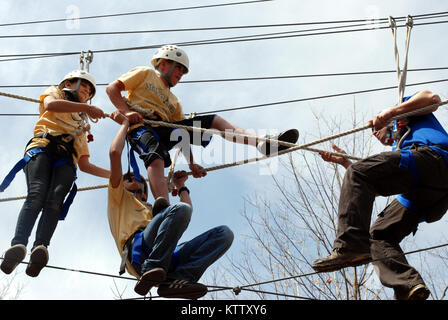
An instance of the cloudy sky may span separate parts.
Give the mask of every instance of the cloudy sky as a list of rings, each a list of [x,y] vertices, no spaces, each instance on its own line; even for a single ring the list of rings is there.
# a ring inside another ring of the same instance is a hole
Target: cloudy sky
[[[184,47],[190,57],[190,72],[173,91],[179,98],[185,113],[201,113],[247,106],[266,105],[261,107],[219,112],[222,117],[239,126],[260,133],[296,128],[302,133],[299,142],[304,143],[317,139],[315,114],[335,115],[350,114],[355,100],[359,111],[370,117],[397,102],[397,89],[349,94],[353,92],[397,86],[397,75],[393,72],[374,74],[316,77],[293,77],[246,81],[198,81],[263,77],[277,77],[395,70],[392,33],[386,24],[371,24],[371,20],[446,12],[446,1],[438,0],[419,1],[415,0],[380,1],[350,0],[315,0],[311,1],[279,0],[173,11],[168,9],[235,3],[227,0],[185,1],[59,1],[31,2],[0,0],[0,90],[37,99],[46,87],[39,86],[58,83],[67,72],[78,68],[79,51],[95,51],[90,70],[99,85],[93,103],[109,113],[115,109],[108,99],[104,84],[111,82],[134,67],[148,65],[155,49],[97,52],[103,50],[186,43]],[[237,255],[247,228],[242,222],[243,196],[259,193],[275,201],[270,173],[278,174],[278,163],[274,160],[211,172],[203,179],[190,178],[187,182],[194,204],[193,219],[182,240],[186,240],[214,226],[227,224],[237,236],[229,254]],[[49,248],[50,265],[117,275],[120,261],[107,221],[107,190],[100,190],[79,192],[66,220],[58,225]],[[46,268],[36,280],[26,276],[22,264],[18,269],[15,283],[24,286],[21,299],[113,299],[113,281],[109,278]],[[431,20],[416,20],[411,36],[408,69],[443,68],[439,70],[408,72],[407,84],[447,79],[448,58],[446,54],[446,23],[422,24],[437,21],[444,21],[444,17]],[[2,143],[0,178],[4,177],[21,156],[28,140],[32,137],[36,116],[14,116],[0,115],[0,132]],[[235,147],[217,136],[206,150],[194,149],[196,159],[205,167],[217,165],[255,156],[255,149]],[[90,144],[91,162],[109,168],[108,149],[118,127],[111,119],[105,119],[94,125],[92,131],[95,141]],[[9,247],[22,201],[1,202],[0,251],[4,252]],[[1,114],[38,114],[38,104],[0,97]],[[23,173],[19,173],[9,188],[0,197],[4,198],[25,195],[26,185]],[[151,31],[166,32],[71,36],[11,37],[23,35],[74,34],[119,31]],[[427,87],[447,99],[446,81],[426,85],[408,86],[405,95]],[[106,184],[107,180],[90,176],[78,171],[78,188]],[[117,285],[125,291],[124,298],[135,297],[133,280],[116,280]],[[71,52],[75,54],[44,58],[13,60],[24,57],[10,56]],[[401,64],[404,59],[405,28],[399,27],[397,33]],[[89,19],[76,18],[143,11],[149,13]],[[235,41],[228,38],[254,36],[269,38],[255,41]],[[448,119],[446,110],[439,110],[436,114],[444,124]],[[16,23],[60,19],[56,22],[16,24]],[[255,28],[217,28],[231,26],[259,26]],[[315,98],[346,93],[337,97]],[[336,21],[340,24],[315,24]],[[210,44],[213,39],[228,39]],[[214,30],[190,30],[209,27]],[[30,239],[29,250],[34,239],[34,232]],[[186,169],[181,162],[177,168]],[[347,118],[347,129],[352,125]],[[0,281],[6,281],[1,273]]]

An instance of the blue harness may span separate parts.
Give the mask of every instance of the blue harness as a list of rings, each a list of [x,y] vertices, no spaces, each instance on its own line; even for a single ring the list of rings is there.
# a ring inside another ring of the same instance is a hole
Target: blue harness
[[[10,184],[14,179],[17,173],[24,168],[29,161],[36,155],[46,151],[45,149],[40,147],[36,147],[26,152],[25,156],[14,165],[14,166],[4,179],[0,186],[0,192],[4,192],[4,191]],[[77,186],[74,182],[71,190],[64,202],[59,218],[59,220],[64,220],[72,203],[77,192]],[[60,158],[53,161],[53,167],[57,167],[68,162],[67,158]],[[74,170],[76,170],[76,168],[73,164]]]

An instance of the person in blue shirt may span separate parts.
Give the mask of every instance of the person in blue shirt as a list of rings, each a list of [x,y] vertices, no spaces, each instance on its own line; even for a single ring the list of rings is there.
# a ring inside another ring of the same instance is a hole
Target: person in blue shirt
[[[383,285],[394,289],[394,298],[398,300],[425,300],[430,296],[430,292],[417,270],[409,264],[399,244],[408,235],[416,232],[418,224],[424,221],[430,223],[440,220],[448,208],[448,135],[432,112],[438,109],[435,105],[441,101],[439,96],[428,90],[423,90],[410,97],[404,98],[402,103],[383,111],[368,122],[372,127],[374,136],[384,144],[389,144],[390,119],[412,111],[413,115],[394,123],[394,127],[398,129],[392,151],[377,154],[352,164],[348,160],[322,153],[323,160],[338,163],[347,168],[342,187],[338,210],[337,234],[333,246],[333,251],[329,256],[316,260],[311,267],[318,272],[331,272],[345,267],[356,266],[372,262],[377,268],[380,280]],[[373,203],[377,195],[384,196],[398,195],[379,215],[377,220],[370,226]]]

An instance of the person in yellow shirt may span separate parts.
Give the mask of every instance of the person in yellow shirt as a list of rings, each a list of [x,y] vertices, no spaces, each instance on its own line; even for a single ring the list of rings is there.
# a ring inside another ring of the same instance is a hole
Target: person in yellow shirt
[[[30,260],[26,269],[26,274],[32,277],[38,276],[43,267],[47,264],[49,257],[47,248],[58,223],[58,220],[63,220],[76,191],[74,182],[76,178],[76,168],[79,167],[81,171],[105,178],[109,178],[109,171],[89,162],[89,151],[85,132],[90,129],[87,118],[97,119],[106,117],[104,113],[100,108],[86,103],[95,96],[96,86],[94,78],[87,72],[83,70],[75,70],[66,75],[58,87],[50,86],[39,99],[43,102],[39,105],[40,116],[34,128],[34,137],[30,140],[25,149],[25,157],[19,162],[5,179],[0,187],[0,191],[4,191],[22,166],[27,180],[28,194],[19,214],[14,236],[11,242],[11,247],[5,253],[0,268],[5,274],[10,274],[25,257],[29,237],[40,212],[41,214],[36,232],[36,237],[31,251]],[[64,203],[65,198],[72,188],[72,190]]]
[[[122,263],[120,269],[120,274],[124,273],[125,269],[132,275],[139,279],[134,289],[139,295],[146,295],[153,286],[158,286],[157,292],[161,297],[195,299],[202,297],[207,293],[207,287],[198,281],[207,268],[218,259],[230,248],[234,236],[231,230],[226,226],[219,226],[203,233],[191,240],[178,244],[179,240],[189,224],[193,209],[190,193],[185,184],[188,177],[185,171],[176,171],[173,176],[173,182],[178,189],[179,202],[169,206],[153,216],[152,207],[146,203],[148,192],[148,188],[144,179],[137,180],[131,171],[123,175],[121,160],[129,124],[128,119],[116,109],[110,117],[121,125],[110,147],[110,177],[108,193],[108,220],[118,251],[122,257]]]
[[[189,60],[186,52],[176,45],[167,45],[160,48],[154,55],[151,62],[154,69],[147,67],[136,67],[108,85],[106,91],[111,101],[117,109],[127,116],[131,124],[128,136],[132,147],[139,154],[147,169],[150,186],[154,198],[163,197],[168,205],[168,189],[163,168],[170,167],[171,161],[168,151],[180,142],[183,153],[195,178],[206,176],[205,169],[195,163],[189,148],[190,144],[207,146],[211,138],[204,135],[178,131],[164,126],[156,126],[144,125],[142,122],[144,118],[189,126],[199,126],[206,129],[215,129],[220,131],[246,135],[252,137],[238,140],[233,136],[228,135],[223,137],[231,141],[255,146],[266,155],[280,151],[287,147],[257,141],[258,136],[234,125],[217,115],[198,116],[187,120],[178,99],[169,89],[175,86],[189,70]],[[294,143],[298,140],[298,131],[293,128],[277,135],[266,137],[278,140]],[[122,91],[128,91],[127,100],[121,94]],[[131,106],[140,106],[141,110],[132,110]],[[182,139],[188,133],[187,143]],[[178,135],[173,140],[172,135]]]

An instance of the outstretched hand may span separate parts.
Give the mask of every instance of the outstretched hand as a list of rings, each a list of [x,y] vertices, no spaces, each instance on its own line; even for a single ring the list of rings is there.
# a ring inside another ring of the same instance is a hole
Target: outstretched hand
[[[351,165],[352,162],[347,158],[342,156],[336,155],[330,152],[319,152],[320,155],[324,161],[339,164],[345,167],[346,168]],[[337,146],[333,144],[332,147],[335,151],[339,153],[346,154],[346,152]]]

